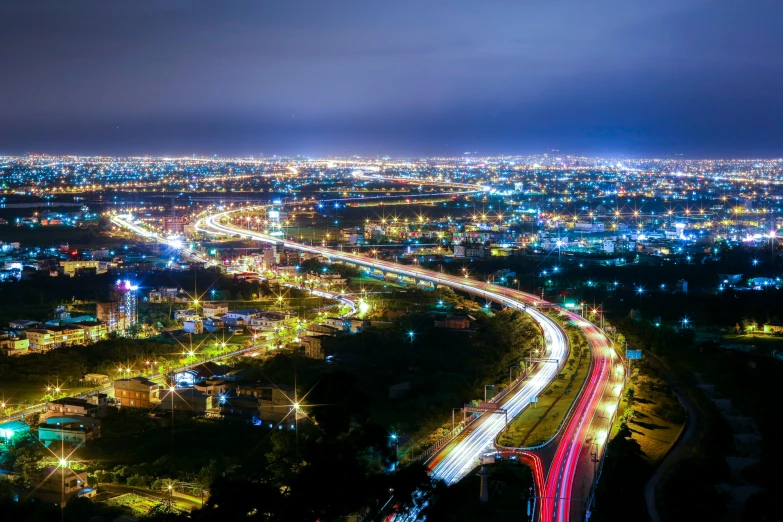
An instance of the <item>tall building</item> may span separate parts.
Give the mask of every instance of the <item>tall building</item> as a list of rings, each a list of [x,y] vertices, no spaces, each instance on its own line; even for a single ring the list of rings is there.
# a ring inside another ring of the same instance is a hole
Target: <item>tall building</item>
[[[97,304],[97,319],[106,323],[107,331],[110,333],[114,332],[123,333],[135,325],[138,321],[138,287],[134,285],[128,280],[119,280],[112,288],[111,296],[112,300],[109,302]]]

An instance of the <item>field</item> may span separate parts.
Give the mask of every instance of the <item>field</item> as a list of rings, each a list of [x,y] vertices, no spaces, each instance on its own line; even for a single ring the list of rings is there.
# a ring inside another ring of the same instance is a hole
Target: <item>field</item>
[[[0,240],[7,242],[20,242],[24,246],[36,245],[41,247],[58,246],[63,243],[68,243],[71,248],[115,248],[127,243],[127,241],[105,235],[99,235],[92,231],[64,225],[46,226],[36,226],[32,228],[28,226],[19,227],[11,225],[7,225],[0,228]]]
[[[130,493],[127,493],[105,501],[106,504],[113,506],[122,507],[128,509],[132,515],[138,517],[147,515],[154,507],[162,503],[149,497],[142,497],[138,495]]]

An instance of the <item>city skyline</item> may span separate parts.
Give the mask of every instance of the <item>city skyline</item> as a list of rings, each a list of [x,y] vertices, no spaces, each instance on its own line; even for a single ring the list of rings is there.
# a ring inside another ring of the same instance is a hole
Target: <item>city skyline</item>
[[[775,24],[783,8],[770,2],[757,2],[752,10],[737,2],[692,0],[640,6],[610,1],[588,6],[569,1],[557,6],[454,2],[371,7],[353,2],[268,5],[247,3],[216,6],[186,2],[111,4],[4,3],[0,10],[0,56],[8,68],[0,110],[5,125],[0,134],[0,153],[187,156],[192,154],[230,156],[270,155],[457,156],[468,150],[482,155],[542,153],[553,149],[593,156],[657,157],[680,154],[690,158],[776,158],[783,134],[777,123],[783,111],[780,41]]]

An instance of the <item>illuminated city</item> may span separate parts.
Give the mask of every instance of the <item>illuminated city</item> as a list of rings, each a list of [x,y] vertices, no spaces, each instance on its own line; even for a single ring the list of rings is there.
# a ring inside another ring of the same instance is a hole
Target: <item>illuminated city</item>
[[[7,63],[0,135],[0,518],[5,521],[473,521],[745,521],[778,519],[777,385],[783,371],[783,178],[778,29],[781,7],[688,1],[683,3],[514,6],[491,0],[485,7],[466,2],[372,6],[351,2],[254,5],[138,2],[126,5],[11,2],[0,10],[0,54]]]

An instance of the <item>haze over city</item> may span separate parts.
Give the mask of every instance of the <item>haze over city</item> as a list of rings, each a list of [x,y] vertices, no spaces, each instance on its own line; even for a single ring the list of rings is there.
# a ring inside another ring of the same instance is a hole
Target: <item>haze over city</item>
[[[3,95],[0,101],[0,152],[104,155],[231,156],[286,155],[455,156],[471,150],[483,155],[543,153],[554,149],[573,154],[599,156],[720,158],[779,157],[783,131],[778,123],[783,114],[783,52],[778,25],[783,9],[778,1],[665,0],[656,2],[619,2],[400,1],[378,5],[351,1],[239,2],[45,2],[4,2],[0,9],[0,61],[4,64]]]

